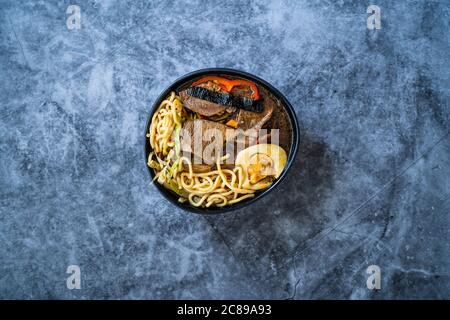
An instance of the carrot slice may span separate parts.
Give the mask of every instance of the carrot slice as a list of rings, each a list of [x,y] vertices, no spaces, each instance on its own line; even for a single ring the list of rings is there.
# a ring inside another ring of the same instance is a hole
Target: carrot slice
[[[232,119],[231,119],[225,124],[228,126],[235,128],[237,127],[238,123],[236,120]]]

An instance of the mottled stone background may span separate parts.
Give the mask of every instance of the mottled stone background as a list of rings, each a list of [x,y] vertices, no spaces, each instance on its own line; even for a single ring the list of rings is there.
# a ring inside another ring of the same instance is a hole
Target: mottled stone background
[[[438,1],[260,1],[0,1],[0,297],[33,299],[140,298],[354,298],[450,298],[450,136],[450,1]],[[143,154],[143,137],[149,109],[156,96],[178,76],[204,67],[229,67],[244,70],[268,80],[285,94],[296,110],[302,135],[298,157],[288,177],[275,192],[243,211],[217,216],[201,216],[185,212],[167,203],[150,182]],[[368,265],[379,264],[382,275],[382,290],[372,291],[366,287]],[[367,6],[373,2],[381,8],[382,30],[367,30]],[[81,290],[66,289],[66,267],[72,264],[81,266]],[[81,9],[81,30],[67,30],[67,5],[76,3]]]

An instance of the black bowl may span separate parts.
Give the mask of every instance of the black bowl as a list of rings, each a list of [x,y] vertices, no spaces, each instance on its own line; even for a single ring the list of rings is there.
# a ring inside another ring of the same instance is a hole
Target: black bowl
[[[181,77],[174,82],[159,95],[152,107],[146,126],[145,139],[145,164],[150,172],[151,182],[155,176],[154,170],[147,166],[147,162],[148,156],[152,149],[150,145],[149,140],[146,135],[149,131],[152,117],[154,113],[164,99],[168,96],[171,91],[174,91],[198,78],[207,75],[226,75],[239,77],[250,80],[265,88],[275,96],[279,101],[283,103],[287,112],[292,125],[292,144],[288,156],[287,163],[285,169],[279,178],[274,181],[268,188],[255,193],[255,197],[237,203],[229,206],[204,208],[191,206],[189,202],[181,203],[178,200],[179,196],[175,193],[156,182],[155,185],[165,198],[173,204],[182,209],[192,212],[202,214],[211,214],[222,213],[241,209],[252,204],[266,195],[279,185],[286,175],[294,162],[298,147],[299,141],[299,129],[297,119],[293,108],[283,94],[267,82],[251,74],[237,70],[225,68],[209,68],[195,71]]]

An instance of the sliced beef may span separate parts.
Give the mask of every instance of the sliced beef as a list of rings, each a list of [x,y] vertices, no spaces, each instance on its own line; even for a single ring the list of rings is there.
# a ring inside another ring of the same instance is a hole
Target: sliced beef
[[[188,96],[197,98],[211,103],[216,104],[227,107],[226,112],[234,112],[236,108],[243,109],[248,111],[257,112],[262,112],[263,108],[261,100],[253,100],[247,97],[235,96],[229,93],[225,92],[218,92],[212,91],[202,87],[197,86],[193,86],[185,90],[185,92]]]
[[[236,151],[238,146],[246,148],[247,147],[256,144],[260,128],[276,128],[280,129],[280,139],[282,143],[287,139],[283,136],[285,123],[279,119],[277,110],[282,107],[278,101],[265,88],[259,88],[261,96],[260,100],[262,107],[262,112],[253,112],[241,109],[229,109],[225,106],[208,101],[189,95],[185,90],[180,92],[180,95],[183,100],[185,107],[191,110],[209,118],[211,120],[220,120],[232,118],[237,121],[237,125],[236,130],[219,122],[204,120],[205,119],[188,121],[184,122],[181,138],[181,150],[186,153],[190,154],[191,160],[197,164],[199,168],[193,168],[199,172],[203,172],[213,168],[218,156],[224,154],[224,150],[227,145],[233,144]],[[236,97],[248,99],[253,92],[246,86],[238,86],[233,88],[231,94]],[[202,90],[207,89],[219,93],[216,88],[211,87],[211,84],[202,84]],[[194,150],[194,144],[196,139],[200,150]],[[215,134],[207,129],[215,129],[221,134]],[[202,128],[203,136],[194,133]],[[286,130],[288,135],[293,130]],[[206,153],[203,152],[207,146],[208,149]],[[231,159],[237,156],[232,154]],[[217,153],[221,150],[221,154]]]
[[[234,86],[230,93],[235,96],[249,98],[247,99],[251,99],[253,93],[250,87],[248,86]],[[258,89],[261,91],[259,87]]]
[[[219,104],[214,103],[191,96],[187,94],[186,90],[182,90],[179,94],[184,104],[184,106],[192,111],[208,117],[211,116],[221,115],[227,111],[227,107]]]
[[[237,118],[238,123],[237,128],[247,131],[252,136],[260,130],[263,126],[271,117],[276,107],[276,102],[265,94],[262,98],[263,110],[259,113],[251,112],[244,110],[240,109]]]
[[[284,106],[275,98],[269,93],[267,99],[271,99],[275,106],[276,110],[272,115],[269,121],[267,121],[263,127],[269,130],[272,129],[279,129],[278,144],[287,152],[290,150],[292,141],[292,132],[293,130],[292,125]],[[270,143],[274,143],[271,138],[273,138],[269,136]]]
[[[181,131],[180,138],[181,150],[183,155],[187,155],[194,164],[201,164],[214,165],[214,164],[219,156],[223,155],[223,151],[226,144],[234,139],[236,135],[236,130],[220,123],[201,119],[189,120],[184,123]]]

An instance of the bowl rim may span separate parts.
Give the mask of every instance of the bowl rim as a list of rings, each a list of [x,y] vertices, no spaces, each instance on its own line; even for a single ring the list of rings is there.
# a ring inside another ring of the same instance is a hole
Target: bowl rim
[[[167,96],[172,91],[189,81],[200,76],[212,74],[220,74],[240,77],[248,79],[264,87],[283,103],[288,114],[289,120],[291,121],[293,138],[287,161],[286,166],[281,175],[267,188],[257,193],[253,198],[234,204],[230,206],[205,208],[192,206],[187,202],[181,204],[178,200],[178,196],[172,191],[167,189],[159,183],[153,183],[166,200],[181,209],[190,212],[198,214],[216,214],[234,211],[241,209],[250,205],[265,196],[277,187],[283,181],[295,160],[296,159],[300,137],[300,132],[296,115],[293,107],[284,95],[272,85],[259,77],[244,71],[228,68],[205,68],[190,72],[178,78],[163,90],[155,100],[150,110],[145,128],[144,143],[145,166],[146,166],[150,175],[151,181],[153,181],[155,174],[153,170],[147,164],[148,158],[151,148],[147,135],[151,122],[153,116],[160,104]]]

